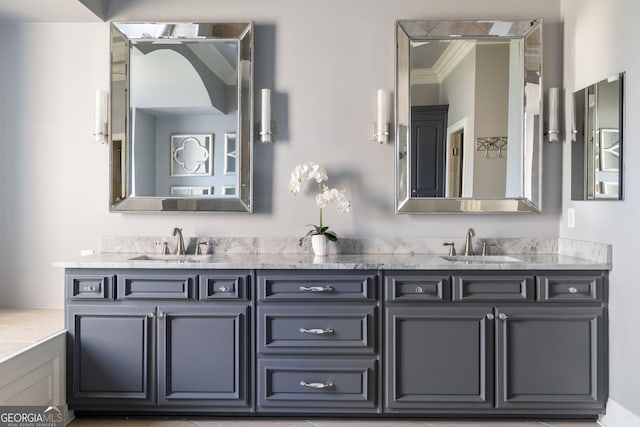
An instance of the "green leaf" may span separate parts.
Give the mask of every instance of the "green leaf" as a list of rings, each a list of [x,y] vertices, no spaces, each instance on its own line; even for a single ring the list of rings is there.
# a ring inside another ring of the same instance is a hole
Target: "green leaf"
[[[329,227],[328,226],[324,226],[324,227],[318,229],[318,230],[320,234],[324,234]]]
[[[335,242],[338,240],[337,235],[333,232],[326,232],[324,233],[323,233],[329,241]]]

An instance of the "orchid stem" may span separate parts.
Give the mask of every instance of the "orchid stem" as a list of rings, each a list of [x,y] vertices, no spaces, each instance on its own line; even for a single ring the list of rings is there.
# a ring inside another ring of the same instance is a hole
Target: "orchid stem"
[[[322,206],[319,210],[319,228],[322,229],[323,225],[323,211]],[[322,192],[322,188],[320,183],[318,183],[318,192],[320,193]]]

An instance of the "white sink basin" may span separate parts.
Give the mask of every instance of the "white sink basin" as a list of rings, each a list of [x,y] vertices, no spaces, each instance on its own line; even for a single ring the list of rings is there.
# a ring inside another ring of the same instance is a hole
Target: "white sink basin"
[[[513,257],[504,255],[472,255],[468,256],[462,255],[456,255],[454,256],[441,256],[441,258],[450,261],[461,261],[469,263],[512,263],[525,262],[518,258]]]
[[[147,261],[176,262],[183,262],[187,263],[194,262],[201,262],[206,261],[210,259],[211,255],[179,255],[172,254],[168,255],[141,255],[130,258],[128,260]]]

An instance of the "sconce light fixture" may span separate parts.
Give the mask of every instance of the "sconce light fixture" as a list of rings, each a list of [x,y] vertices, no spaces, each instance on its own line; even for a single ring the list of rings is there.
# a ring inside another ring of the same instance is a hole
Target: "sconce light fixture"
[[[108,95],[107,91],[98,89],[95,93],[95,116],[94,135],[96,143],[105,144],[108,142]]]
[[[377,93],[377,123],[374,123],[373,128],[373,140],[378,142],[381,144],[388,142],[390,133],[389,112],[389,100],[390,96],[388,92],[380,88]]]
[[[271,89],[261,89],[261,119],[259,135],[260,135],[260,141],[263,143],[270,143],[275,141],[275,132],[272,125],[271,118]]]
[[[549,143],[558,142],[560,141],[560,110],[559,106],[560,100],[560,89],[556,87],[548,89],[548,124],[547,137]]]

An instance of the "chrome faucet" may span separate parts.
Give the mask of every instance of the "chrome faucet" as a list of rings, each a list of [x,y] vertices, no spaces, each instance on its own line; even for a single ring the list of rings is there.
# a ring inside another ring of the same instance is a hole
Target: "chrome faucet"
[[[177,227],[175,227],[173,231],[173,236],[178,236],[178,237],[175,255],[185,255],[186,253],[183,236],[182,233],[182,229]]]
[[[464,255],[467,256],[474,255],[473,247],[473,243],[472,239],[475,235],[475,231],[473,228],[469,228],[467,231],[465,242],[464,251]]]

